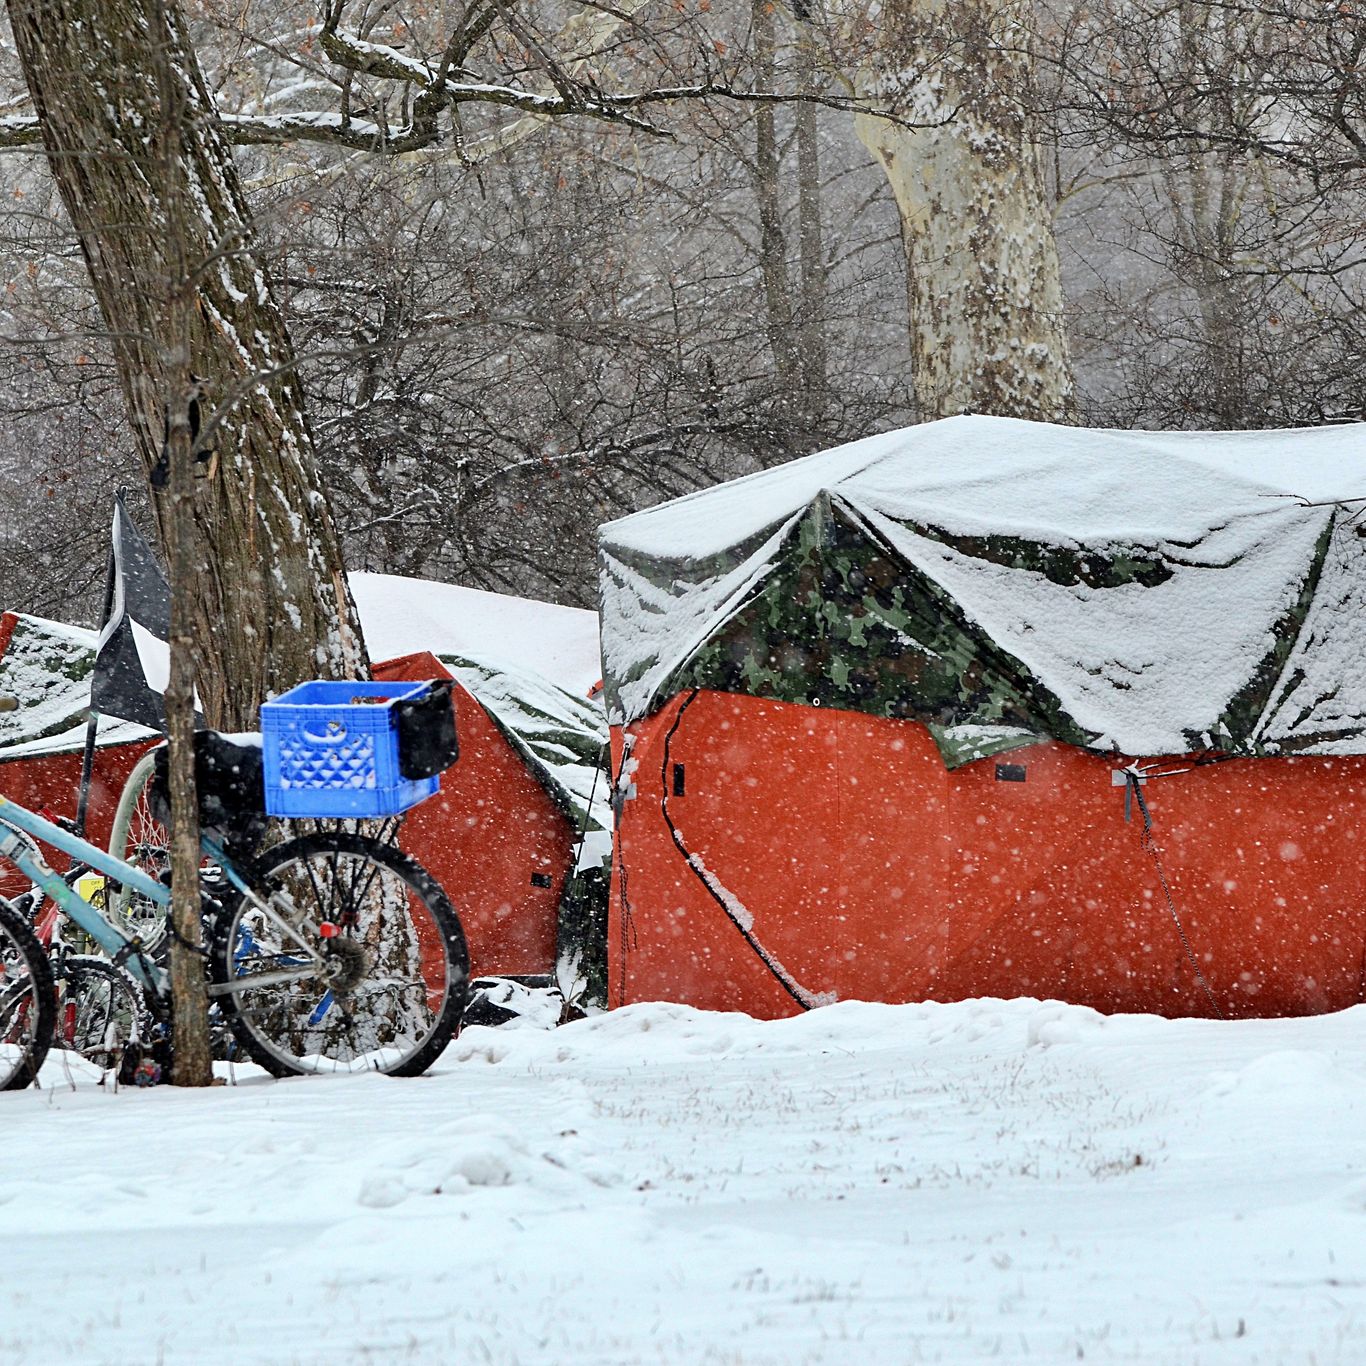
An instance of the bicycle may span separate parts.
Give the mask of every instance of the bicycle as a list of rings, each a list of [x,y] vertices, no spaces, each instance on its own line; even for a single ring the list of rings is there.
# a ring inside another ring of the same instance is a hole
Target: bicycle
[[[55,1044],[107,1070],[117,1066],[126,1048],[139,1048],[150,1036],[151,1015],[142,990],[127,970],[99,954],[82,951],[85,946],[70,943],[64,931],[64,913],[40,888],[33,886],[7,904],[27,922],[48,957],[57,995]],[[61,875],[66,884],[88,902],[103,896],[108,884],[80,863]]]
[[[420,1074],[433,1062],[457,1030],[468,990],[468,953],[460,921],[441,887],[416,860],[369,835],[317,829],[250,856],[228,830],[201,830],[200,896],[209,933],[209,992],[245,1053],[274,1076],[361,1069],[402,1076]],[[165,912],[172,897],[167,883],[0,796],[0,859],[8,860],[142,987],[159,1030],[166,1035],[170,1014],[169,978],[135,930],[124,929],[50,869],[34,841],[52,846]],[[58,1008],[52,966],[31,928],[8,902],[0,901],[0,1090],[21,1088],[34,1080],[52,1041]]]

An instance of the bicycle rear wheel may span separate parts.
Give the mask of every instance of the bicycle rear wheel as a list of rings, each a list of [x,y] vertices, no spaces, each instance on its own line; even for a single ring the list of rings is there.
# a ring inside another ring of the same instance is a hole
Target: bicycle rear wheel
[[[391,846],[362,835],[331,831],[309,834],[266,851],[244,875],[254,895],[231,902],[214,927],[210,966],[217,999],[234,1034],[252,1059],[277,1076],[313,1072],[372,1070],[405,1077],[426,1071],[456,1031],[468,992],[468,953],[459,920],[439,884],[418,863]]]
[[[117,1066],[128,1046],[144,1043],[149,1036],[150,1016],[142,991],[128,973],[109,960],[87,955],[68,955],[64,965],[65,976],[60,987],[55,1042],[57,1047],[74,1051],[105,1070]]]
[[[52,1043],[56,1009],[55,990],[48,956],[24,919],[5,901],[0,899],[0,1091],[21,1089],[32,1083]]]

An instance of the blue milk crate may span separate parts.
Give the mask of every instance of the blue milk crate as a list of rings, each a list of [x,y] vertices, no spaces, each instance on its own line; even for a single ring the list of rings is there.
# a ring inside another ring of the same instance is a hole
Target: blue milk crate
[[[285,817],[352,817],[393,816],[438,792],[439,776],[416,780],[404,779],[399,768],[397,721],[393,703],[423,696],[428,684],[311,681],[297,686],[261,708],[265,771],[266,810],[271,815]]]

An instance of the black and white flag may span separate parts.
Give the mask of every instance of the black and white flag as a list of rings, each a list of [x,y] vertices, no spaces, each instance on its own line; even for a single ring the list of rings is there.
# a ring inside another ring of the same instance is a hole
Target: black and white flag
[[[161,730],[165,729],[164,692],[169,680],[170,596],[167,581],[152,550],[138,530],[119,496],[115,501],[112,537],[110,611],[99,636],[91,690],[91,706],[95,711]]]

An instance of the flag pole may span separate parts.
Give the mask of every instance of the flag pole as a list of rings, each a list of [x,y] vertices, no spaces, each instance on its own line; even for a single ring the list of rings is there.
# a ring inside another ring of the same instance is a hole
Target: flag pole
[[[85,833],[88,805],[93,776],[93,764],[100,713],[92,706],[88,710],[88,714],[75,822],[77,835],[83,838]],[[116,565],[112,537],[107,562],[106,589],[99,627],[101,633],[107,624],[114,602]],[[94,674],[92,670],[91,680],[93,689]]]

